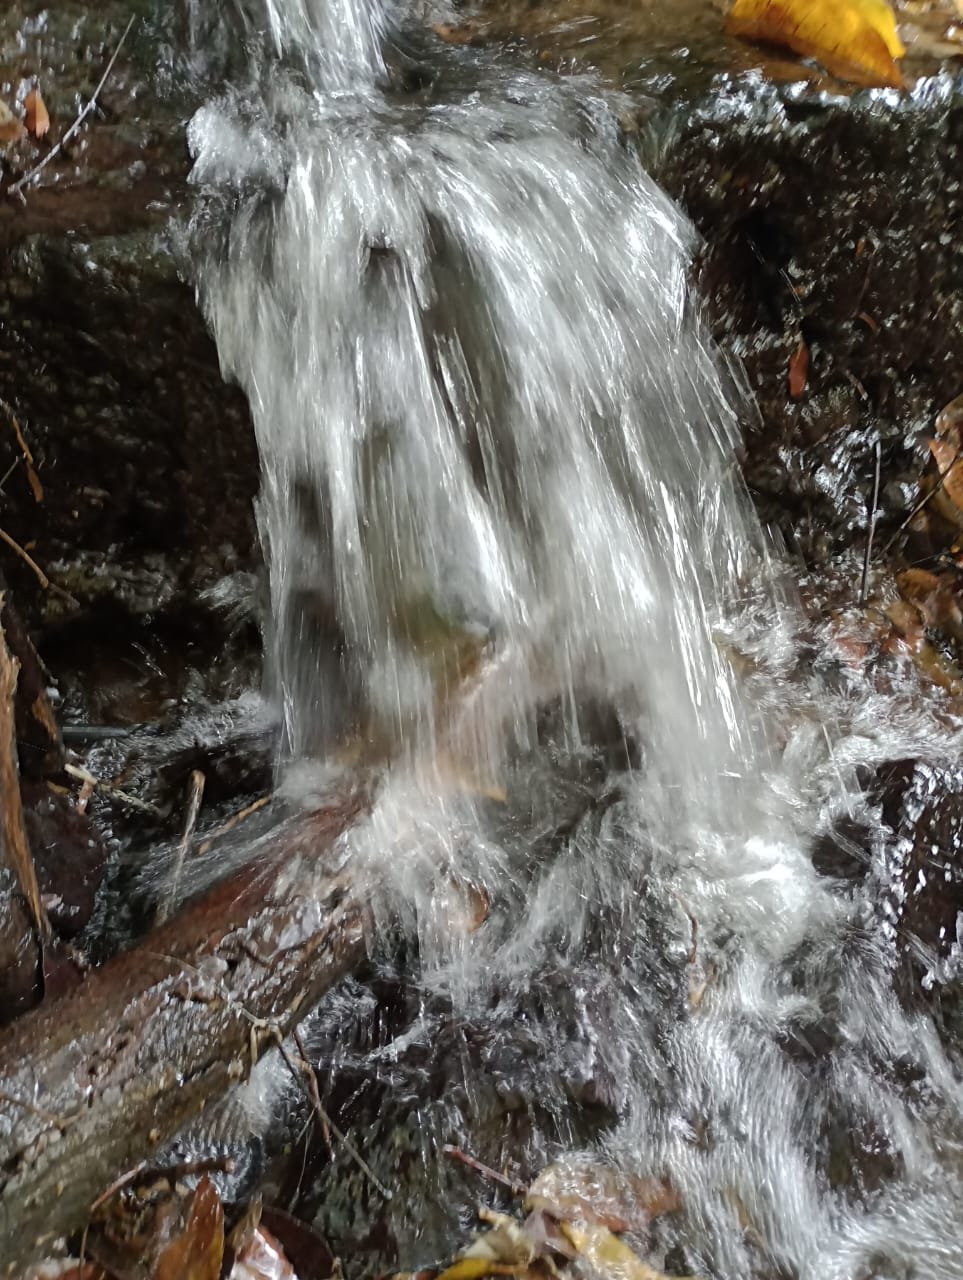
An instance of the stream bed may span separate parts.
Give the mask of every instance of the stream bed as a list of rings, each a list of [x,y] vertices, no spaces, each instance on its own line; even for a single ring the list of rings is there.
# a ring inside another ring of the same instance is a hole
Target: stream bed
[[[618,77],[604,59],[560,73],[539,48],[451,44],[406,8],[352,0],[243,0],[222,17],[188,4],[182,25],[155,18],[154,38],[172,50],[166,108],[190,145],[150,217],[110,238],[4,231],[10,271],[3,391],[38,434],[38,458],[73,470],[86,503],[11,496],[10,520],[28,521],[82,610],[72,615],[11,574],[88,767],[159,805],[154,824],[93,800],[110,857],[88,936],[96,956],[133,937],[166,875],[157,840],[174,850],[184,784],[193,767],[212,780],[202,830],[273,787],[286,808],[316,805],[359,766],[380,778],[372,815],[344,838],[339,858],[379,871],[383,930],[366,971],[334,988],[304,1027],[324,1102],[352,1147],[313,1134],[282,1073],[267,1068],[234,1104],[229,1125],[185,1137],[191,1151],[226,1141],[240,1173],[320,1230],[350,1276],[417,1270],[449,1259],[492,1191],[442,1153],[451,1144],[524,1182],[559,1160],[671,1183],[680,1205],[641,1236],[639,1252],[666,1274],[891,1280],[963,1276],[961,743],[952,502],[909,524],[926,466],[919,439],[961,387],[959,185],[944,179],[961,144],[959,85],[943,71],[905,96],[775,86],[718,50],[673,77],[671,49]],[[42,382],[36,325],[67,278],[87,341]],[[802,343],[810,366],[802,391],[788,395],[789,367]],[[146,269],[161,305],[136,329]],[[125,220],[145,174],[121,182]],[[824,198],[812,177],[844,155]],[[458,928],[466,886],[480,916]],[[196,292],[214,350],[179,278]],[[58,427],[66,399],[88,408]],[[85,484],[106,449],[108,478]],[[907,587],[907,563],[935,577]],[[129,370],[104,337],[133,352]]]

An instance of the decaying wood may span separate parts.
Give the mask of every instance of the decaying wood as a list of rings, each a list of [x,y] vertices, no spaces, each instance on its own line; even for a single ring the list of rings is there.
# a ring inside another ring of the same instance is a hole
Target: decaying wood
[[[98,1197],[122,1174],[139,1164],[249,1071],[253,1059],[293,1028],[327,987],[359,964],[365,955],[371,886],[351,870],[325,872],[325,853],[364,809],[364,800],[356,795],[332,807],[287,822],[257,849],[252,860],[149,936],[142,945],[93,972],[81,987],[19,1019],[0,1039],[0,1258],[6,1275],[43,1255],[54,1239],[84,1226]]]
[[[20,665],[8,650],[2,623],[0,623],[0,865],[12,873],[29,909],[33,922],[42,938],[49,938],[51,931],[43,906],[35,869],[24,826],[16,748],[15,699]],[[0,610],[3,602],[0,594]]]
[[[22,778],[54,778],[63,770],[65,755],[63,739],[52,708],[48,692],[52,679],[36,651],[26,627],[12,603],[0,573],[0,621],[9,651],[19,664],[15,698],[15,719],[19,769]]]

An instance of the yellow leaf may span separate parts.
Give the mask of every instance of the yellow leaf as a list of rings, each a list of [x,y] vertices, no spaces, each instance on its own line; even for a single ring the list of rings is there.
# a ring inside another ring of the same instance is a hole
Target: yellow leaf
[[[490,1225],[491,1229],[477,1237],[458,1259],[439,1276],[436,1280],[480,1280],[488,1276],[511,1276],[524,1274],[536,1256],[536,1245],[512,1217],[482,1208],[478,1215]]]
[[[458,1260],[439,1275],[436,1280],[480,1280],[484,1277],[495,1275],[517,1275],[527,1268],[523,1265],[518,1265],[497,1263],[490,1258],[467,1256]]]
[[[657,1271],[641,1260],[629,1246],[615,1236],[606,1228],[598,1224],[586,1223],[574,1224],[562,1221],[560,1225],[562,1231],[581,1257],[596,1271],[612,1280],[669,1280],[665,1274]],[[692,1280],[692,1278],[679,1278],[679,1280]]]
[[[727,18],[726,29],[733,34],[787,47],[804,56],[815,57],[832,73],[857,82],[902,88],[902,76],[895,60],[903,56],[905,49],[899,37],[893,12],[886,0],[735,0]]]

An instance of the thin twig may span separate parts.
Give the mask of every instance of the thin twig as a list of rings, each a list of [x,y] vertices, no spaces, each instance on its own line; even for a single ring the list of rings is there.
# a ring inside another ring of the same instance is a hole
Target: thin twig
[[[133,808],[156,817],[163,817],[162,812],[158,807],[123,790],[112,783],[97,779],[84,768],[67,762],[64,767],[64,771],[70,776],[90,786],[96,791],[109,793]]]
[[[65,599],[76,607],[79,603],[71,594],[53,582],[49,578],[27,551],[9,534],[0,526],[0,539],[4,542],[25,562],[35,575],[42,588],[51,591]]]
[[[185,861],[191,846],[204,793],[205,777],[201,771],[195,769],[191,774],[188,804],[184,830],[173,869],[166,898],[158,907],[156,918],[158,924],[165,922],[173,910]]]
[[[25,438],[18,419],[11,406],[6,400],[0,398],[0,405],[9,417],[12,427],[26,467],[28,481],[33,497],[38,504],[43,502],[44,495],[43,488],[34,466],[34,456]]]
[[[314,1072],[303,1051],[300,1041],[296,1041],[300,1058],[301,1069],[299,1070],[283,1042],[279,1039],[278,1048],[281,1056],[295,1080],[304,1090],[319,1120],[335,1137],[342,1144],[349,1155],[386,1201],[393,1199],[393,1192],[381,1182],[357,1149],[347,1136],[335,1123],[325,1109],[321,1101]]]
[[[92,1204],[90,1210],[91,1217],[113,1196],[141,1179],[145,1181],[163,1177],[172,1185],[181,1178],[199,1173],[217,1172],[230,1173],[234,1170],[234,1162],[231,1157],[222,1155],[175,1162],[168,1165],[153,1165],[145,1159],[139,1162],[117,1178]]]
[[[136,15],[131,17],[92,96],[80,112],[73,123],[58,142],[37,165],[15,184],[8,189],[10,194],[19,196],[25,204],[25,198],[22,194],[22,189],[41,173],[63,149],[80,128],[87,117],[97,104],[98,97],[111,73],[125,41],[136,20]]]
[[[875,464],[874,481],[870,508],[867,538],[862,571],[859,600],[860,606],[864,605],[866,597],[867,583],[878,512],[878,504],[881,473],[881,444],[878,437],[875,443]]]
[[[949,474],[961,459],[961,454],[958,450],[945,469],[939,472],[936,484],[919,500],[893,534],[883,548],[882,554],[884,558],[896,541],[909,525],[942,488]]]
[[[44,591],[51,588],[51,581],[29,553],[8,533],[0,527],[0,537],[28,566],[32,570]]]
[[[348,1137],[333,1121],[322,1104],[314,1073],[304,1051],[303,1044],[296,1032],[294,1037],[300,1060],[300,1070],[288,1051],[277,1023],[260,1018],[253,1014],[221,983],[214,984],[224,1001],[249,1023],[254,1033],[261,1031],[268,1033],[275,1043],[282,1059],[296,1082],[304,1091],[323,1126],[333,1134],[373,1185],[385,1199],[390,1201],[393,1197],[391,1190],[381,1182]],[[206,977],[198,967],[182,958],[160,953],[150,953],[158,958],[192,973],[206,982]],[[258,1060],[255,1054],[252,1064]]]
[[[292,1035],[301,1057],[302,1063],[307,1065],[311,1087],[312,1101],[317,1097],[317,1104],[314,1109],[319,1115],[321,1122],[322,1134],[329,1151],[333,1156],[333,1147],[331,1139],[331,1132],[327,1114],[321,1103],[315,1074],[310,1065],[299,1028],[295,1027],[292,1031]]]
[[[273,792],[260,798],[238,811],[212,832],[209,835],[199,847],[198,851],[201,856],[209,852],[214,842],[222,836],[226,834],[248,817],[259,811],[271,802],[273,798]]]
[[[0,480],[0,492],[2,492],[7,481],[21,461],[20,456],[16,456]]]
[[[455,1145],[445,1144],[442,1148],[443,1153],[478,1173],[483,1177],[504,1187],[517,1197],[525,1197],[528,1193],[528,1187],[524,1184],[503,1174],[478,1160]]]
[[[63,1131],[70,1124],[77,1119],[81,1112],[77,1112],[67,1117],[60,1117],[51,1112],[40,1108],[29,1102],[15,1097],[4,1090],[0,1090],[0,1102],[21,1108],[31,1114]]]

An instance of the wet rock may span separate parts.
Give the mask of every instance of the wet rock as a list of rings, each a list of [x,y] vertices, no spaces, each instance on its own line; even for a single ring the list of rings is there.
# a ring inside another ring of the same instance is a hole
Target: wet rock
[[[792,545],[808,557],[817,547],[808,525],[831,534],[829,553],[846,548],[865,526],[874,464],[873,442],[883,440],[883,482],[897,484],[919,468],[911,448],[915,431],[931,430],[935,414],[963,386],[963,258],[960,247],[963,187],[945,178],[963,164],[963,90],[947,75],[919,85],[910,97],[876,91],[849,96],[801,95],[797,89],[746,83],[717,86],[703,108],[682,119],[658,173],[684,205],[707,239],[701,263],[702,281],[717,335],[742,365],[761,414],[746,432],[745,472],[762,508],[790,537]],[[794,400],[787,384],[790,362],[801,339],[811,355],[805,391]]]
[[[593,0],[573,6],[562,0],[486,0],[471,42],[513,39],[551,68],[595,70],[626,94],[621,122],[635,138],[646,166],[689,213],[705,240],[698,267],[702,295],[716,337],[740,367],[757,409],[746,412],[745,474],[762,515],[784,532],[791,548],[812,561],[828,560],[864,536],[878,438],[882,440],[882,487],[913,484],[920,470],[913,437],[931,428],[937,411],[963,388],[963,186],[953,177],[963,168],[963,84],[958,63],[907,62],[910,91],[856,90],[793,58],[780,58],[724,34],[719,10],[690,0],[671,6],[629,6],[616,0]],[[805,386],[790,395],[789,368],[802,343],[809,355]],[[901,517],[898,509],[884,508],[879,546]]]
[[[250,566],[255,556],[252,500],[257,481],[256,452],[243,400],[222,384],[213,346],[178,274],[171,250],[148,231],[90,239],[39,237],[9,252],[0,297],[27,283],[31,292],[9,303],[8,319],[0,322],[0,394],[15,408],[44,487],[44,502],[37,505],[19,473],[8,479],[7,531],[22,544],[29,543],[55,582],[83,604],[109,598],[140,614],[158,611],[187,589],[197,592],[228,573]],[[35,593],[24,565],[11,562],[8,571],[21,596]],[[61,596],[47,593],[41,613],[47,619],[67,613]],[[9,436],[3,455],[10,465],[16,442]]]
[[[0,1027],[6,1024],[36,1004],[41,994],[41,982],[39,950],[33,928],[9,870],[3,866],[0,870]]]
[[[499,2],[484,5],[480,37],[500,41],[516,34],[549,67],[590,64],[629,94],[628,112],[646,163],[689,212],[703,234],[702,287],[718,338],[742,365],[761,414],[747,419],[746,475],[762,510],[807,558],[829,557],[863,536],[876,435],[883,436],[883,493],[910,490],[917,467],[911,438],[959,388],[963,368],[959,184],[953,181],[963,146],[963,96],[949,74],[919,82],[912,94],[849,90],[794,63],[765,63],[757,49],[723,35],[716,11],[690,3],[664,13],[597,0],[582,11],[575,40],[564,5]],[[213,347],[179,277],[167,225],[186,206],[183,125],[205,74],[230,66],[230,47],[218,47],[201,6],[140,6],[147,25],[134,29],[105,91],[105,108],[70,158],[51,167],[52,185],[29,195],[28,207],[0,209],[0,392],[17,408],[50,490],[43,510],[32,504],[22,474],[8,478],[10,533],[30,542],[80,601],[109,597],[142,614],[257,559],[250,501],[257,487],[257,461],[246,405],[221,383]],[[67,4],[41,22],[39,6],[14,6],[0,22],[0,62],[12,91],[39,75],[56,124],[92,86],[124,27],[128,6]],[[805,386],[789,395],[789,365],[802,342],[810,355]],[[430,31],[416,39],[417,65],[431,66]],[[884,505],[883,530],[900,519],[904,503]],[[10,440],[0,463],[15,462]]]
[[[94,112],[73,145],[25,191],[26,203],[0,197],[0,394],[10,410],[0,413],[0,469],[5,472],[3,527],[82,605],[107,600],[144,616],[257,561],[251,500],[258,484],[256,451],[243,398],[222,383],[216,353],[180,273],[169,230],[184,204],[188,159],[182,124],[190,106],[174,95],[163,30],[174,21],[148,3],[89,6],[70,1],[52,11],[28,3],[12,5],[0,19],[0,92],[13,97],[38,78],[54,122],[50,138],[58,137],[93,91],[131,16],[136,19]],[[39,594],[29,569],[5,549],[3,561],[29,621],[49,625],[70,613],[62,594]],[[43,486],[43,502],[34,500],[9,418],[15,413]],[[4,155],[0,176],[11,181],[43,155]]]
[[[76,937],[89,923],[106,864],[106,851],[90,819],[61,794],[50,791],[46,785],[31,784],[23,789],[25,826],[47,915],[58,937],[68,940]]]
[[[897,761],[880,771],[883,819],[894,836],[886,857],[883,909],[886,922],[907,965],[922,976],[924,988],[963,979],[963,769],[939,767],[923,761]]]

